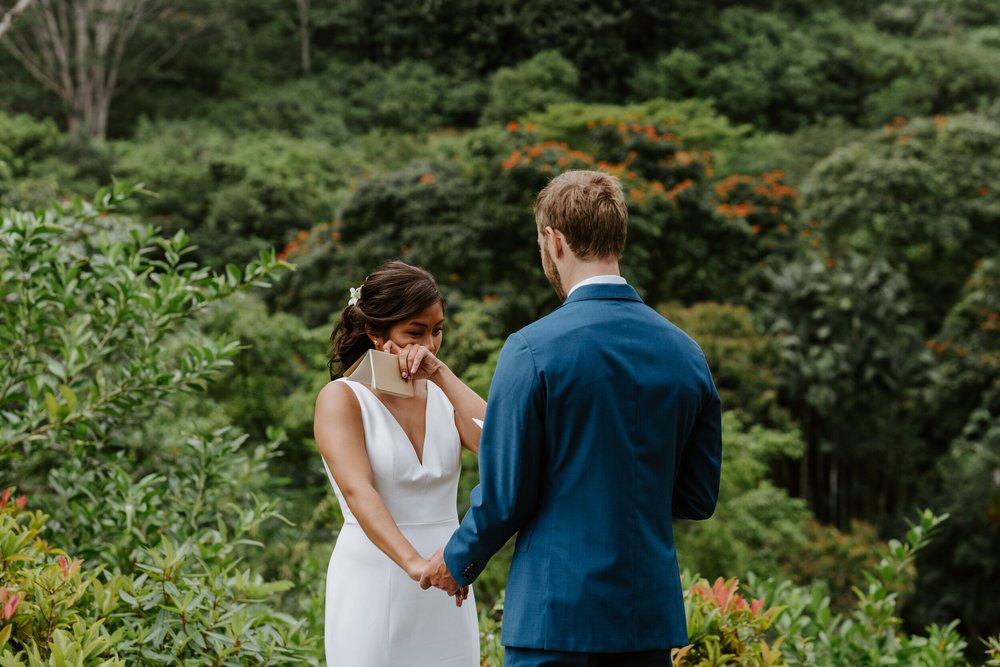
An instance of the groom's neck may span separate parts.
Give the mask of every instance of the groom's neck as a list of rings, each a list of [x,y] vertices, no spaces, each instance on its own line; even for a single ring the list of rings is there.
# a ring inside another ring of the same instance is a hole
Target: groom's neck
[[[589,261],[576,261],[565,267],[559,268],[562,279],[562,286],[567,294],[577,283],[596,276],[608,275],[621,276],[617,259],[610,259],[600,259]]]

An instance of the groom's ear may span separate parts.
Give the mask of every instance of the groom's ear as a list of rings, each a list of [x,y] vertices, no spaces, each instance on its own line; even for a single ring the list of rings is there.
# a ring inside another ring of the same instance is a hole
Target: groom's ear
[[[552,250],[551,254],[555,257],[562,258],[564,254],[565,250],[568,246],[566,242],[565,235],[560,231],[550,226],[546,226],[544,231],[547,239],[551,239],[552,245]]]

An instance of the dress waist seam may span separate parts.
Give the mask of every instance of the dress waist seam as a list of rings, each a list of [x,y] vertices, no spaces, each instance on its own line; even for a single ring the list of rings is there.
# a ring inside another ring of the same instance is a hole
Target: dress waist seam
[[[397,527],[408,527],[433,526],[449,524],[453,524],[458,522],[457,516],[449,518],[434,521],[414,522],[396,522]],[[360,526],[359,522],[353,518],[345,518],[343,526]]]

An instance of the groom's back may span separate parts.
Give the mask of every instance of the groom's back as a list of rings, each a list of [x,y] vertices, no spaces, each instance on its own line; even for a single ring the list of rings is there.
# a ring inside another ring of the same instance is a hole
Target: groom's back
[[[714,507],[718,481],[718,397],[702,352],[687,335],[640,301],[632,288],[625,285],[590,285],[580,287],[557,311],[519,332],[532,355],[541,391],[544,446],[536,512],[520,531],[509,580],[504,632],[504,644],[574,651],[619,652],[679,646],[687,642],[682,596],[673,543],[672,515],[706,519]],[[540,584],[544,591],[530,594]]]

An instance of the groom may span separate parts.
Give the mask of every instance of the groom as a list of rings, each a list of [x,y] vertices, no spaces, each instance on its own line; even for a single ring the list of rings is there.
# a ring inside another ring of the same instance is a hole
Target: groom
[[[544,272],[564,303],[552,313],[507,338],[491,386],[480,446],[480,485],[471,493],[471,507],[445,548],[434,553],[420,586],[436,586],[454,594],[475,580],[490,557],[518,533],[507,585],[502,635],[506,666],[669,666],[671,648],[687,644],[686,622],[671,519],[706,519],[714,512],[719,488],[721,453],[721,404],[704,356],[696,342],[645,304],[620,275],[618,262],[626,240],[627,208],[618,180],[602,172],[570,171],[554,179],[538,195],[534,209]]]

